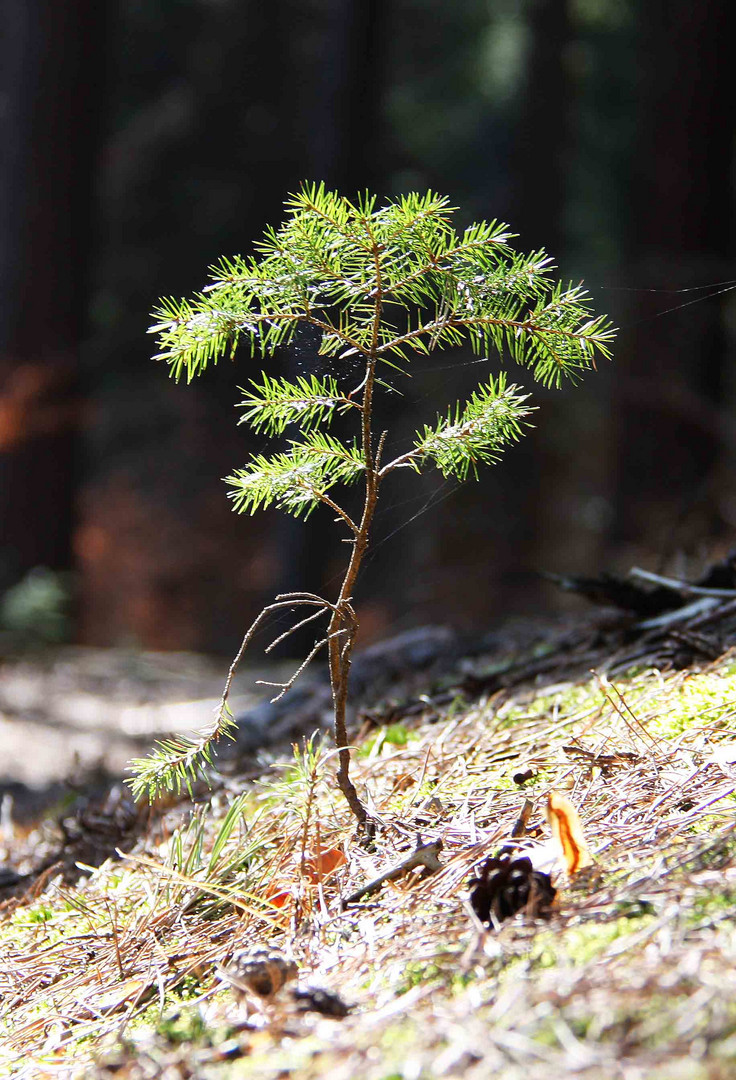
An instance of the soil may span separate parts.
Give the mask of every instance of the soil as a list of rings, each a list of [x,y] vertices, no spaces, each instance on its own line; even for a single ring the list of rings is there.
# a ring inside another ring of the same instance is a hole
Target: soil
[[[120,778],[131,758],[145,754],[158,738],[207,726],[220,699],[228,662],[186,653],[140,653],[123,650],[67,647],[3,660],[0,670],[0,796],[16,821],[28,821],[63,798],[71,787],[77,790],[95,780]],[[237,678],[233,696],[235,709],[249,709],[265,696],[246,668]]]

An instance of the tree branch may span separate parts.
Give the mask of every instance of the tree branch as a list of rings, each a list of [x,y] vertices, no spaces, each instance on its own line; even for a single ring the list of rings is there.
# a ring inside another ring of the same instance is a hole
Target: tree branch
[[[585,340],[595,343],[600,340],[604,341],[608,338],[599,338],[585,333],[538,325],[537,323],[529,320],[523,321],[483,316],[460,318],[452,317],[448,319],[432,322],[391,340],[378,348],[376,352],[379,357],[406,342],[426,334],[437,333],[447,329],[461,329],[477,326],[496,326],[523,331],[530,334],[537,333],[578,340]]]

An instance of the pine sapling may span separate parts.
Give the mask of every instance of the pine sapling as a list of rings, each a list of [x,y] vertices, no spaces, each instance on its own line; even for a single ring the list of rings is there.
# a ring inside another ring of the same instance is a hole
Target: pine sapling
[[[351,201],[318,185],[306,185],[286,203],[284,224],[266,231],[253,256],[224,259],[212,270],[211,284],[191,300],[162,300],[152,332],[158,334],[160,353],[174,378],[190,381],[214,363],[243,349],[264,359],[293,341],[300,328],[309,327],[318,340],[318,356],[330,360],[337,375],[312,374],[291,379],[262,372],[243,392],[241,423],[272,437],[286,436],[286,445],[271,455],[256,455],[227,479],[235,509],[242,514],[273,506],[304,519],[323,504],[346,533],[351,548],[341,588],[333,601],[308,591],[281,594],[260,613],[247,632],[230,670],[213,727],[199,736],[161,742],[151,756],[134,762],[133,790],[154,797],[163,789],[187,787],[211,762],[214,743],[234,730],[228,699],[234,672],[256,630],[271,613],[297,610],[296,622],[269,645],[270,649],[310,623],[324,620],[324,630],[290,680],[276,686],[278,701],[322,649],[328,653],[340,787],[360,826],[369,827],[367,811],[350,777],[346,716],[351,658],[359,626],[353,599],[382,483],[399,468],[418,471],[431,463],[446,477],[476,478],[479,465],[495,463],[528,424],[528,396],[499,373],[416,433],[413,443],[392,460],[385,460],[386,432],[375,430],[375,397],[394,389],[388,381],[405,375],[412,356],[468,344],[478,355],[507,354],[545,386],[556,386],[595,366],[597,356],[608,357],[615,331],[606,317],[592,314],[590,297],[582,286],[555,281],[551,259],[542,251],[520,254],[509,245],[514,235],[500,222],[477,222],[458,234],[448,200],[431,192],[403,196],[382,205],[370,194]],[[346,510],[334,489],[360,483],[362,508],[354,516]],[[338,413],[355,425],[353,441],[338,438],[326,429]]]

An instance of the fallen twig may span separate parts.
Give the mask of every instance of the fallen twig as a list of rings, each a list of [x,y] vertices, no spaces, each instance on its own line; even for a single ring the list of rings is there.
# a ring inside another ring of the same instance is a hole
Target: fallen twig
[[[433,873],[443,868],[438,858],[438,853],[444,847],[440,838],[427,843],[419,843],[413,852],[409,856],[342,900],[343,909],[357,902],[381,888],[384,883],[398,878],[407,872],[418,867],[425,867],[428,872]]]

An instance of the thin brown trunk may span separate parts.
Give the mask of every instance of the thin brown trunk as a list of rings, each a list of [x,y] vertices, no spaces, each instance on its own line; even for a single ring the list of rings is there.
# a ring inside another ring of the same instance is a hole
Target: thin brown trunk
[[[365,497],[362,517],[355,537],[349,563],[329,629],[329,652],[334,711],[335,741],[339,751],[338,783],[353,812],[370,839],[372,834],[366,810],[349,776],[350,755],[346,726],[346,708],[351,658],[357,627],[351,604],[352,594],[362,560],[368,545],[370,530],[377,502],[380,479],[378,471],[383,442],[379,443],[377,454],[373,452],[372,437],[373,393],[378,356],[380,323],[383,307],[383,284],[381,272],[379,245],[373,239],[372,252],[376,277],[371,349],[367,361],[362,404],[362,452],[365,465]],[[345,641],[341,642],[338,632],[345,629],[347,635]],[[350,625],[344,629],[347,614]]]
[[[375,375],[376,360],[375,356],[368,361],[362,407],[362,434],[363,454],[366,464],[365,497],[363,512],[357,533],[353,541],[351,556],[329,627],[329,662],[333,695],[335,739],[339,752],[338,782],[353,812],[361,825],[365,825],[368,815],[349,776],[350,753],[348,746],[346,723],[346,710],[351,656],[357,629],[350,605],[353,591],[366,549],[377,500],[379,479],[375,468],[371,440],[372,399]]]

